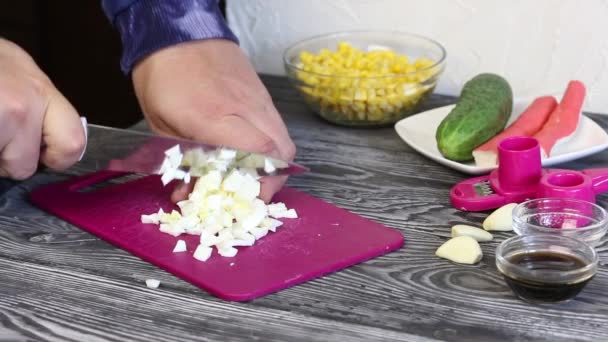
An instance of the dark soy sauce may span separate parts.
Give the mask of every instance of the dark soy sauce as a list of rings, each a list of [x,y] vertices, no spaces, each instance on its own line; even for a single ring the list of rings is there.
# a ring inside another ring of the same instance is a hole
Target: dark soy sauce
[[[507,283],[516,295],[525,300],[532,302],[538,302],[555,303],[565,301],[574,298],[585,286],[592,276],[583,276],[573,282],[555,283],[545,283],[542,279],[534,280],[517,278],[509,274],[503,274]],[[536,252],[516,254],[509,257],[508,260],[512,263],[525,268],[533,270],[571,271],[585,267],[586,263],[581,259],[572,255],[546,251],[536,251]]]

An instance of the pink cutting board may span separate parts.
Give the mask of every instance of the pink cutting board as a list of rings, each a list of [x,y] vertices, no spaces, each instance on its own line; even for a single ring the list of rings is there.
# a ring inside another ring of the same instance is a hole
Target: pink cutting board
[[[400,248],[405,242],[400,232],[346,211],[305,193],[286,187],[276,195],[273,201],[283,202],[290,208],[296,208],[299,219],[283,219],[284,225],[274,233],[270,233],[251,247],[239,247],[239,253],[233,258],[220,257],[215,250],[206,262],[198,261],[191,256],[198,243],[198,236],[183,235],[178,238],[160,232],[157,225],[140,223],[140,214],[156,212],[161,206],[166,212],[176,208],[169,200],[171,185],[163,187],[158,176],[150,176],[85,192],[77,190],[126,174],[117,172],[103,171],[40,187],[32,191],[30,199],[35,205],[201,288],[222,299],[237,301],[247,301],[347,267]],[[172,253],[178,239],[186,240],[188,251],[184,253]]]

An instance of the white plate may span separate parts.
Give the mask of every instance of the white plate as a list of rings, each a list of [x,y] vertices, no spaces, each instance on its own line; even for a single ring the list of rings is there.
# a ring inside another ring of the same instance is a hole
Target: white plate
[[[399,136],[416,151],[439,163],[465,173],[475,175],[486,174],[494,168],[477,167],[474,162],[461,163],[446,159],[440,153],[436,144],[435,133],[439,124],[455,105],[448,105],[423,112],[401,120],[394,125]],[[586,116],[582,115],[579,127],[567,144],[561,144],[555,148],[552,156],[542,160],[542,165],[546,167],[588,156],[608,148],[608,134],[596,123]],[[510,123],[516,118],[512,116]]]

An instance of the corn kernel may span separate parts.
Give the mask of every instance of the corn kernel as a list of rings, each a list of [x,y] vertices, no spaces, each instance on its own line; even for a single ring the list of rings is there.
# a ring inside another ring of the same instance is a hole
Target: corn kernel
[[[355,92],[354,99],[357,100],[362,101],[367,99],[366,89],[357,89]]]

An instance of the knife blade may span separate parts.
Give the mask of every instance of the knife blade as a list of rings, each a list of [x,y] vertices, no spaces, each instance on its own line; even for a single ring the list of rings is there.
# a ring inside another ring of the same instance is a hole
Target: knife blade
[[[233,164],[255,170],[259,176],[293,175],[309,171],[307,167],[295,163],[282,160],[273,157],[247,151],[238,150],[225,146],[218,146],[185,139],[160,135],[138,131],[110,127],[86,123],[86,119],[82,118],[82,122],[85,129],[87,141],[86,147],[80,162],[88,165],[96,170],[106,170],[146,174],[160,174],[168,157],[167,150],[179,148],[181,163],[179,168],[185,172],[190,172],[193,177],[199,176],[191,165],[192,161],[187,159],[198,158],[198,162],[217,162],[219,156],[233,156]]]

